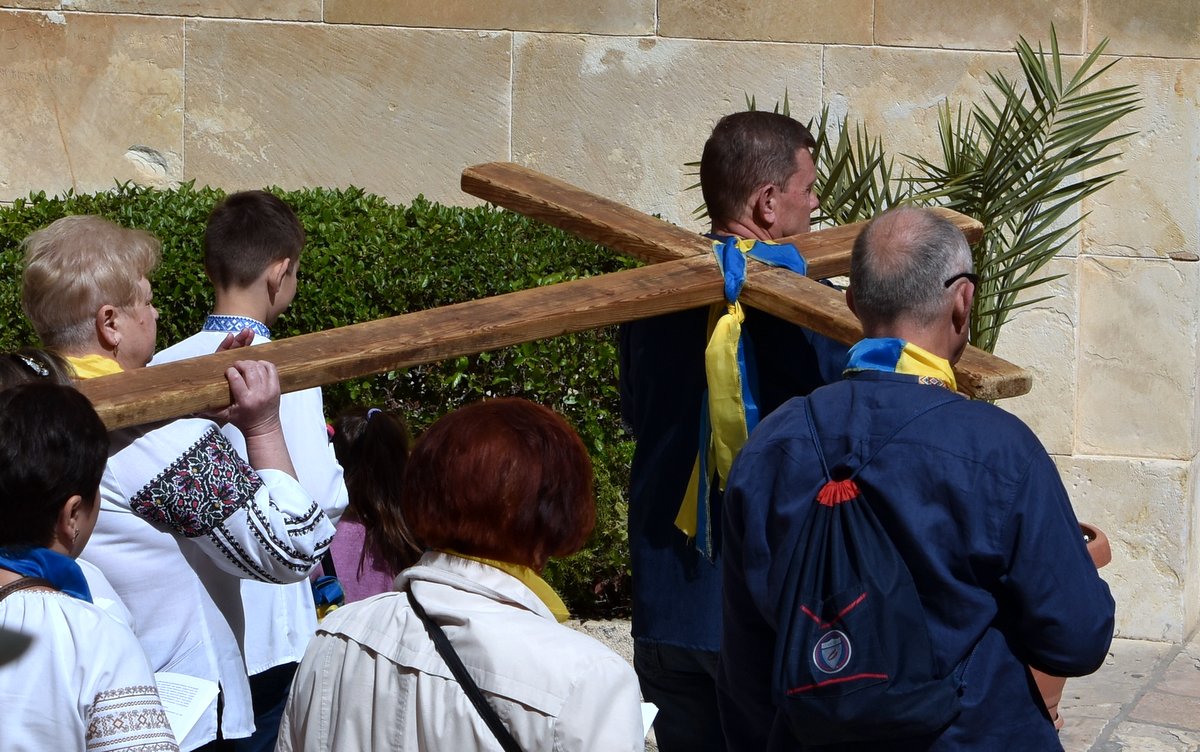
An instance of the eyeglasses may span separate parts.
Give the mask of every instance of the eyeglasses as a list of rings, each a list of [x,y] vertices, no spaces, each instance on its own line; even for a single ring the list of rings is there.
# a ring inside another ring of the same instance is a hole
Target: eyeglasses
[[[980,279],[979,275],[971,272],[963,272],[958,274],[957,274],[944,281],[944,287],[948,289],[957,281],[960,279],[966,279],[976,286],[978,286]]]

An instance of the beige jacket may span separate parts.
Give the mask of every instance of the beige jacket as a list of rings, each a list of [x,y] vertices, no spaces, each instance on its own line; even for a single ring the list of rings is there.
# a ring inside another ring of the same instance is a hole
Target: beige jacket
[[[411,587],[423,607],[443,628],[467,668],[523,750],[620,751],[644,749],[637,678],[625,660],[594,640],[557,623],[543,603],[518,579],[485,564],[442,553],[429,553],[397,578],[397,588]],[[437,652],[403,592],[391,592],[343,607],[324,619],[300,664],[282,723],[277,751],[450,750],[457,752],[501,749]]]

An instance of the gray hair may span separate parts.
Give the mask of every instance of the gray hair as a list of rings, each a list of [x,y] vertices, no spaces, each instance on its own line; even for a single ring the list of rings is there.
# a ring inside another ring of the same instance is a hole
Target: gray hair
[[[27,317],[44,345],[68,353],[84,348],[96,338],[94,316],[103,305],[126,307],[145,302],[139,284],[140,278],[149,276],[161,258],[161,244],[150,232],[123,227],[102,217],[89,215],[70,215],[59,219],[22,240],[24,263],[22,277],[22,304]]]
[[[974,271],[970,249],[962,232],[950,222],[927,209],[897,207],[872,220],[856,240],[851,257],[851,283],[856,310],[862,320],[885,324],[908,318],[921,324],[930,324],[943,315],[950,299],[944,282],[957,274]]]

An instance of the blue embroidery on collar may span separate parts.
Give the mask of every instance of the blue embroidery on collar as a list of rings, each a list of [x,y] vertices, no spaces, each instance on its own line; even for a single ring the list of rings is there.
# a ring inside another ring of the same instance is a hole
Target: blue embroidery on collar
[[[252,318],[240,316],[211,314],[207,317],[203,327],[203,331],[238,333],[249,327],[256,335],[265,339],[271,339],[271,332],[266,325]]]

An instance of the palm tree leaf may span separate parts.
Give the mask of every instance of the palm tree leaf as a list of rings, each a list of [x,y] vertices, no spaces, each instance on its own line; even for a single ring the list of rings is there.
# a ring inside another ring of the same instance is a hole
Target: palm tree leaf
[[[1045,265],[1077,239],[1087,213],[1071,214],[1082,201],[1110,184],[1122,171],[1105,168],[1132,133],[1112,134],[1113,126],[1142,105],[1135,85],[1100,86],[1102,79],[1120,59],[1102,59],[1107,40],[1066,64],[1054,25],[1046,45],[1034,45],[1021,36],[1013,48],[1022,73],[1015,79],[995,70],[986,74],[990,86],[974,104],[939,102],[937,113],[938,152],[933,155],[902,155],[907,166],[898,168],[880,138],[872,137],[864,125],[835,118],[823,106],[813,132],[816,139],[817,185],[822,199],[816,221],[847,222],[866,218],[900,202],[947,206],[976,218],[984,224],[984,238],[972,248],[972,257],[980,276],[970,334],[975,344],[991,351],[1008,316],[1020,308],[1047,300],[1050,296],[1018,301],[1016,297],[1063,275],[1042,276]],[[781,103],[785,115],[791,107],[786,89]],[[745,96],[748,109],[757,106],[753,97]]]

